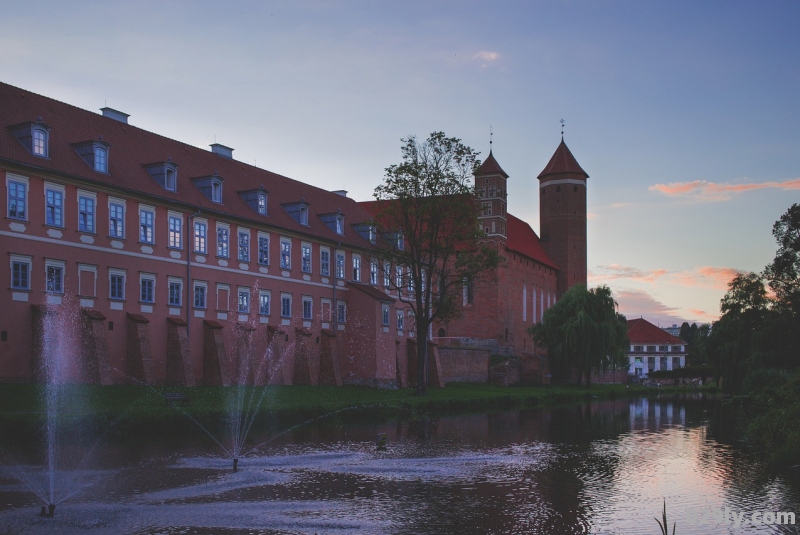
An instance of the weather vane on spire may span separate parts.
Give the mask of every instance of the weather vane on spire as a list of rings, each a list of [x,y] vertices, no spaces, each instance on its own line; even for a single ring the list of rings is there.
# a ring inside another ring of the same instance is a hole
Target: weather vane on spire
[[[492,126],[490,123],[490,151],[491,153],[492,145],[492,137],[493,135]]]
[[[561,126],[561,132],[562,140],[563,142],[564,131],[564,127],[565,121],[563,118],[560,120]]]

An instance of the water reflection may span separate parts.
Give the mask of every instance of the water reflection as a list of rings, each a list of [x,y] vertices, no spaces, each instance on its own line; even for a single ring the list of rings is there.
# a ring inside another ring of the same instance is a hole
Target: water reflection
[[[677,521],[679,534],[748,533],[797,533],[797,526],[689,525],[689,514],[706,511],[800,511],[800,485],[781,474],[772,474],[753,456],[716,440],[709,421],[715,402],[698,399],[638,399],[482,414],[435,417],[368,423],[342,419],[300,427],[276,439],[254,456],[243,459],[236,474],[209,444],[161,445],[125,464],[124,443],[109,447],[115,460],[94,468],[115,474],[73,503],[65,504],[55,520],[33,517],[34,498],[13,478],[13,470],[0,471],[0,533],[283,533],[510,534],[659,533],[654,519],[666,499],[670,521]],[[376,433],[387,433],[387,450],[375,451]],[[253,441],[268,441],[266,433]]]

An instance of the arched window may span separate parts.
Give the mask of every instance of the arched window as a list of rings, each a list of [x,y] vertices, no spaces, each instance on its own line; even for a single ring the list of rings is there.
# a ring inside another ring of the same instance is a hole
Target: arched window
[[[167,168],[165,172],[165,189],[172,191],[176,191],[176,174],[174,169]]]
[[[98,147],[94,151],[94,167],[95,171],[106,173],[107,172],[108,156],[106,149]]]
[[[32,131],[32,153],[38,156],[47,157],[47,132],[40,128],[34,128]]]
[[[444,328],[439,328],[437,333],[438,337],[442,338],[446,336],[446,333]]]

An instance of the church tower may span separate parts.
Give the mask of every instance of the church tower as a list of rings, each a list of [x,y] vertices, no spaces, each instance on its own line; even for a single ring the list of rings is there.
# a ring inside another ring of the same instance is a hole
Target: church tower
[[[557,277],[557,294],[559,298],[571,287],[577,284],[587,284],[587,215],[586,192],[588,175],[580,166],[564,142],[562,134],[562,140],[546,167],[538,176],[540,183],[539,193],[540,209],[540,237],[542,245],[550,258],[556,263],[560,270]]]
[[[475,181],[475,190],[479,206],[479,221],[488,237],[498,237],[505,239],[507,235],[507,219],[506,215],[507,199],[507,175],[498,164],[490,150],[488,157],[474,173]]]

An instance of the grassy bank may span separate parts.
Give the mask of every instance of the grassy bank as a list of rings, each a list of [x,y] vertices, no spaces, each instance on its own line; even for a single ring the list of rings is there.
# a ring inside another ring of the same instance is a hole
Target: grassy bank
[[[402,414],[416,411],[437,412],[464,412],[507,409],[529,406],[550,405],[591,400],[603,400],[694,391],[683,388],[667,388],[627,387],[623,385],[596,385],[589,388],[569,386],[499,387],[482,384],[452,384],[443,389],[430,389],[427,396],[417,396],[413,389],[384,390],[357,386],[330,387],[324,386],[293,386],[245,387],[240,390],[224,387],[201,387],[183,388],[169,387],[72,385],[65,387],[61,412],[66,419],[122,419],[134,422],[155,422],[188,416],[206,419],[225,416],[231,398],[240,392],[245,406],[256,407],[266,415],[286,421],[348,410],[386,415]],[[27,421],[40,421],[45,417],[42,386],[38,385],[0,384],[0,422]],[[183,392],[189,399],[189,405],[176,407],[166,404],[162,396],[165,392]]]

